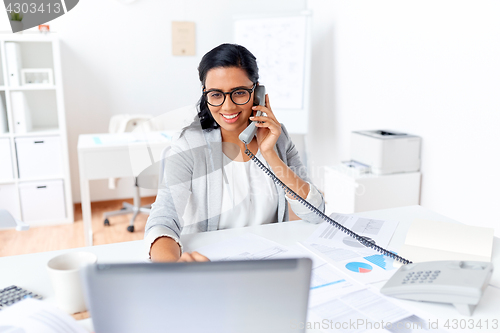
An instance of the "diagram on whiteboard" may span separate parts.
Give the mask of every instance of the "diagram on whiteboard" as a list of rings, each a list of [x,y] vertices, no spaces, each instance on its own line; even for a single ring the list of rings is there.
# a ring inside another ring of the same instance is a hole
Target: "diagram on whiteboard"
[[[260,75],[259,81],[266,85],[266,89],[272,98],[271,103],[273,107],[280,109],[302,109],[304,101],[305,56],[306,44],[306,19],[304,16],[288,17],[235,20],[235,42],[244,46],[256,56]]]

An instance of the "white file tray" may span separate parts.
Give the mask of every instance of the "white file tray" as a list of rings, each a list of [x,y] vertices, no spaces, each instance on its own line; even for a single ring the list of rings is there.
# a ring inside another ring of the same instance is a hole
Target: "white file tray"
[[[11,180],[14,178],[12,164],[11,155],[10,140],[7,138],[1,138],[0,141],[0,181]]]
[[[63,184],[63,180],[49,180],[47,181],[28,182],[19,184],[22,213],[22,221],[27,222],[56,222],[66,219],[65,202]]]
[[[22,179],[31,179],[51,177],[63,177],[62,166],[61,145],[59,136],[44,136],[42,137],[30,137],[16,138],[16,147],[18,160],[19,176]]]
[[[15,218],[19,220],[21,219],[18,198],[16,184],[4,184],[0,186],[0,209],[5,209]]]

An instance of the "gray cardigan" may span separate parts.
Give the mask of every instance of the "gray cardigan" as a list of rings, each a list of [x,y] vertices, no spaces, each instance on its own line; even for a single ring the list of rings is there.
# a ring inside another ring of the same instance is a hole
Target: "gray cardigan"
[[[180,244],[180,234],[192,233],[217,230],[221,212],[222,194],[222,185],[225,180],[223,174],[223,162],[222,141],[220,129],[203,130],[197,120],[183,130],[180,135],[173,143],[164,162],[164,168],[163,179],[145,228],[145,237],[148,248],[153,241],[160,236],[169,236],[173,238]],[[303,180],[311,183],[301,162],[297,150],[291,140],[285,128],[282,124],[282,132],[276,143],[276,151],[283,162]],[[278,196],[278,222],[288,221],[288,207],[283,189],[276,184]],[[297,214],[301,219],[314,223],[323,222],[313,211],[306,214]],[[188,202],[197,207],[196,211],[184,212]],[[324,198],[317,208],[324,212]],[[186,222],[182,219],[185,212],[187,217]]]

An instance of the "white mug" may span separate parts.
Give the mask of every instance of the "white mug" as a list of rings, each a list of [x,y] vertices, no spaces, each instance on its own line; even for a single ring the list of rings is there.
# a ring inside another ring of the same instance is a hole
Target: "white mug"
[[[81,269],[86,265],[96,263],[97,257],[95,254],[87,252],[70,252],[53,258],[47,263],[47,267],[52,284],[54,289],[58,307],[62,310],[70,314],[86,311],[87,308],[84,299],[81,279],[80,274]]]

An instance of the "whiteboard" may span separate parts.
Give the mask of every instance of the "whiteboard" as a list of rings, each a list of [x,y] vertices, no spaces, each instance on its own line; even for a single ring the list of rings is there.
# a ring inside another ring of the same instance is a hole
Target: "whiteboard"
[[[289,132],[303,134],[307,133],[308,119],[309,93],[310,65],[310,15],[307,13],[276,17],[234,19],[234,37],[235,43],[242,45],[256,56],[259,69],[259,83],[266,86],[266,91],[269,95],[270,105],[278,120],[286,125]]]

